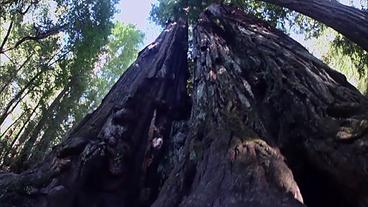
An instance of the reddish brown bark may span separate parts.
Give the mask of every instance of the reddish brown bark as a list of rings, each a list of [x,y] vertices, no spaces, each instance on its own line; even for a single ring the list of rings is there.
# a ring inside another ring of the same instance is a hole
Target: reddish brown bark
[[[194,31],[196,64],[193,74],[193,106],[185,148],[185,155],[169,177],[153,206],[301,206],[302,196],[307,206],[366,206],[367,190],[366,186],[365,166],[367,155],[367,111],[364,107],[367,103],[367,99],[348,83],[343,75],[331,69],[313,56],[299,44],[281,32],[258,20],[234,8],[213,4],[201,17]]]
[[[151,158],[152,162],[159,158],[164,147],[152,149],[152,140],[159,137],[164,140],[163,144],[166,145],[171,123],[174,120],[185,118],[188,100],[186,93],[186,83],[188,76],[186,68],[187,38],[187,28],[184,22],[170,24],[154,43],[145,48],[140,54],[138,58],[114,86],[96,111],[86,117],[76,128],[72,130],[67,139],[53,150],[42,163],[34,168],[19,174],[1,174],[0,179],[0,202],[2,206],[134,206],[147,202],[154,193],[145,198],[140,198],[140,193],[144,185],[143,181],[145,176],[152,176],[143,169],[145,161]],[[150,168],[153,169],[153,165],[148,164]]]

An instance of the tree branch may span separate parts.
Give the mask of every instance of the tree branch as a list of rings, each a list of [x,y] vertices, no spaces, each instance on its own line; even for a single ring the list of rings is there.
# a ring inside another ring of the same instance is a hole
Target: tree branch
[[[13,47],[5,49],[5,50],[0,51],[0,53],[2,53],[15,49],[21,45],[23,43],[27,41],[38,41],[46,38],[50,36],[58,34],[63,27],[64,26],[59,26],[52,28],[45,32],[36,32],[38,33],[34,36],[26,36],[17,41]]]
[[[4,52],[3,49],[9,37],[10,33],[12,29],[13,23],[13,21],[11,21],[6,34],[0,46],[0,54]]]

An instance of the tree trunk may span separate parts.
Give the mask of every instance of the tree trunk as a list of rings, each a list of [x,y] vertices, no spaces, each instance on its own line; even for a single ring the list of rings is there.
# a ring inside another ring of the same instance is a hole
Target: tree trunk
[[[16,93],[16,94],[2,109],[2,111],[0,115],[0,126],[2,125],[9,114],[14,110],[16,106],[13,106],[15,102],[15,105],[19,104],[20,101],[26,96],[22,95],[29,89],[27,93],[29,93],[34,86],[34,82],[41,76],[44,71],[40,71],[33,77],[27,83],[20,91]]]
[[[67,84],[63,89],[53,101],[48,108],[41,112],[41,116],[36,125],[34,126],[31,125],[32,130],[28,134],[26,129],[19,139],[20,141],[19,145],[23,146],[17,155],[15,155],[15,161],[11,163],[10,167],[13,171],[18,172],[23,170],[29,168],[25,162],[27,161],[37,140],[42,129],[44,129],[47,122],[52,120],[56,110],[59,106],[61,101],[66,97],[69,91],[69,87]]]
[[[73,93],[73,85],[70,89],[71,91],[59,104],[54,110],[54,113],[52,117],[48,118],[48,122],[44,123],[44,130],[42,131],[42,135],[37,143],[33,147],[32,151],[29,155],[28,161],[24,161],[29,165],[33,165],[36,161],[36,163],[44,159],[47,154],[44,152],[49,152],[50,146],[53,142],[58,141],[56,140],[61,138],[55,133],[62,131],[62,127],[61,126],[64,121],[68,119],[68,116],[72,105],[77,104],[79,99],[82,95],[80,90]],[[39,131],[38,137],[41,131]]]
[[[195,57],[196,63],[193,80],[193,106],[190,122],[191,130],[187,133],[183,158],[170,174],[153,206],[301,206],[303,199],[308,206],[367,206],[367,150],[367,111],[364,107],[368,100],[346,81],[345,77],[327,66],[311,55],[302,46],[279,31],[258,20],[246,16],[239,10],[223,6],[213,5],[202,15],[194,32]]]
[[[96,111],[86,117],[77,127],[73,129],[64,143],[56,147],[42,164],[21,174],[4,174],[0,176],[0,202],[2,206],[123,206],[134,206],[141,202],[140,193],[145,172],[142,167],[148,168],[158,158],[166,143],[172,120],[183,119],[188,112],[189,101],[186,92],[186,83],[188,78],[186,57],[187,53],[187,26],[183,22],[170,24],[154,43],[144,49],[137,60],[117,82]],[[151,147],[154,140],[155,148]]]
[[[25,132],[28,133],[26,132],[30,133],[31,129],[35,126],[31,123],[32,118],[41,104],[42,100],[42,97],[41,100],[39,100],[37,104],[28,115],[27,117],[20,126],[20,127],[15,136],[10,135],[6,134],[7,137],[9,137],[9,139],[5,141],[7,141],[11,142],[6,145],[7,147],[3,149],[1,149],[0,154],[0,163],[4,166],[2,167],[7,167],[9,166],[9,162],[11,162],[9,155],[12,152],[15,156],[17,148],[15,146],[16,142],[19,141],[20,136],[24,129],[26,128]],[[5,133],[4,131],[3,136]],[[4,155],[3,153],[4,151]]]
[[[30,54],[22,64],[17,68],[13,71],[12,72],[9,76],[11,77],[7,78],[9,79],[3,78],[7,80],[0,80],[2,81],[1,85],[2,84],[0,91],[0,94],[3,94],[5,90],[6,89],[8,88],[17,76],[18,74],[22,69],[22,68],[26,66],[27,64],[31,59],[34,54]]]
[[[338,32],[342,34],[350,40],[355,43],[361,47],[368,52],[368,13],[362,10],[344,5],[335,0],[262,0],[262,1],[274,4],[279,6],[288,8],[294,10],[321,22],[334,29]]]
[[[194,56],[196,64],[193,73],[192,103],[187,102],[186,83],[188,74],[186,57],[187,29],[183,23],[171,23],[154,43],[145,48],[136,61],[118,81],[96,111],[89,115],[69,133],[68,138],[59,146],[55,147],[45,161],[33,169],[20,174],[0,174],[0,202],[5,206],[140,206],[168,207],[177,206],[291,206],[352,206],[367,206],[367,161],[368,145],[367,138],[368,126],[366,105],[368,100],[346,81],[345,77],[327,66],[307,52],[302,46],[284,34],[261,21],[248,16],[234,8],[213,4],[201,16],[198,24],[194,30]]]
[[[10,131],[14,131],[14,126],[18,125],[18,122],[21,121],[24,117],[25,116],[28,114],[31,109],[25,109],[23,113],[22,111],[22,114],[13,121],[2,133],[1,131],[0,138],[1,140],[6,134],[8,138],[9,137],[12,137],[12,135],[10,132],[9,134],[6,132]],[[0,153],[0,158],[1,156],[1,152]],[[0,150],[1,151],[1,148]]]
[[[165,184],[154,206],[204,206],[210,203],[219,206],[282,206],[284,201],[288,206],[298,206],[288,193],[294,195],[295,200],[302,200],[298,192],[298,188],[288,167],[293,171],[307,206],[367,206],[367,129],[367,99],[348,83],[343,75],[333,70],[311,55],[299,44],[279,31],[256,19],[246,16],[239,10],[224,6],[214,5],[201,16],[199,25],[194,30],[196,67],[194,73],[193,101],[192,116],[190,122],[191,129],[186,142],[186,159],[176,169]],[[286,157],[286,166],[280,152]]]

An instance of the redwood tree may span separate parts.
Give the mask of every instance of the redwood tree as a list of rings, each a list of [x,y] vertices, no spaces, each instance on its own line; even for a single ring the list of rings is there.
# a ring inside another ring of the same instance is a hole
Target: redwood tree
[[[176,167],[168,179],[153,206],[205,206],[209,204],[216,206],[300,206],[303,199],[310,206],[367,206],[367,179],[365,171],[367,140],[366,132],[367,126],[365,106],[368,100],[348,83],[343,75],[331,69],[313,56],[299,44],[284,34],[272,28],[261,21],[245,15],[239,10],[229,7],[214,5],[203,13],[194,32],[196,65],[193,74],[193,106],[185,148],[185,155],[181,164]]]
[[[34,168],[20,174],[0,174],[0,203],[4,206],[188,206],[304,206],[304,202],[307,206],[367,206],[367,132],[368,126],[366,105],[368,100],[346,81],[343,75],[331,69],[313,56],[299,44],[281,32],[235,8],[214,4],[202,13],[193,34],[193,55],[195,63],[192,73],[191,84],[187,85],[187,28],[184,22],[170,23],[157,40],[143,50],[137,60],[115,85],[97,110],[89,115],[67,135],[67,139],[53,150],[46,160]],[[191,91],[191,102],[185,91]]]
[[[186,93],[186,84],[188,76],[187,67],[187,28],[185,22],[171,23],[157,40],[142,51],[137,59],[118,81],[111,90],[97,110],[85,117],[69,134],[65,141],[51,152],[44,161],[34,168],[19,174],[8,173],[0,175],[0,200],[1,206],[133,206],[138,203],[140,191],[148,168],[155,165],[165,147],[163,145],[169,134],[172,121],[185,118],[190,110],[189,99]],[[155,141],[155,148],[151,145]],[[143,164],[145,170],[141,169]]]
[[[365,50],[368,51],[368,30],[368,12],[352,7],[344,5],[335,0],[262,0],[262,1],[274,4],[279,6],[288,8],[296,11],[308,16],[321,22],[332,28],[360,46]]]

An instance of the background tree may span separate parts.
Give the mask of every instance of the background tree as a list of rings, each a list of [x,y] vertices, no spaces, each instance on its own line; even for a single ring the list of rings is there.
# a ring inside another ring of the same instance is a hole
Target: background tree
[[[1,75],[0,88],[1,92],[0,99],[1,106],[0,115],[0,138],[1,142],[0,149],[1,154],[0,158],[3,168],[10,166],[15,170],[25,169],[44,156],[51,146],[59,142],[64,134],[89,111],[96,107],[113,83],[121,73],[134,58],[143,37],[141,33],[131,25],[125,25],[118,23],[114,27],[112,36],[108,38],[113,27],[112,16],[115,12],[115,1],[10,1],[2,2],[2,9],[7,13],[2,13],[0,24],[2,28],[0,36],[1,43],[0,58]],[[113,61],[113,56],[119,54],[120,62],[111,63],[105,67],[103,63]],[[102,73],[110,73],[110,77],[102,75]],[[116,44],[114,46],[106,45],[108,42]],[[116,51],[110,51],[113,46]],[[119,39],[114,42],[113,38]]]
[[[155,43],[145,48],[137,60],[118,81],[113,87],[97,109],[91,114],[86,116],[70,133],[64,144],[57,146],[57,156],[53,150],[39,169],[23,177],[29,184],[18,186],[18,175],[0,177],[5,179],[7,183],[1,183],[0,198],[2,205],[30,205],[39,205],[39,201],[33,200],[32,196],[28,198],[18,200],[18,195],[24,193],[33,194],[31,186],[47,186],[50,179],[57,179],[58,175],[65,175],[64,179],[60,179],[64,186],[54,183],[44,193],[50,195],[56,193],[55,196],[40,198],[45,205],[54,206],[66,206],[75,205],[80,206],[95,205],[110,206],[133,205],[137,200],[138,186],[133,185],[129,188],[121,188],[122,184],[141,182],[140,171],[141,164],[152,139],[160,133],[164,136],[168,136],[171,123],[174,119],[182,119],[189,112],[187,107],[188,99],[185,92],[186,80],[188,76],[186,68],[186,58],[187,54],[186,45],[187,41],[186,37],[187,29],[184,23],[169,25],[165,31],[160,36]],[[99,191],[100,185],[104,185],[101,195],[95,194],[94,188]],[[127,161],[135,169],[129,169],[129,177],[124,176],[128,171]],[[145,141],[148,130],[152,132],[150,141]],[[82,168],[71,167],[71,161]],[[70,161],[60,162],[59,157]],[[145,102],[144,107],[138,107],[141,102]],[[15,192],[15,194],[8,196],[6,192]],[[63,194],[63,201],[60,200],[59,193]],[[69,160],[69,156],[75,157]],[[36,194],[42,192],[37,190]],[[109,146],[105,145],[109,142]],[[106,172],[108,176],[104,176]]]

